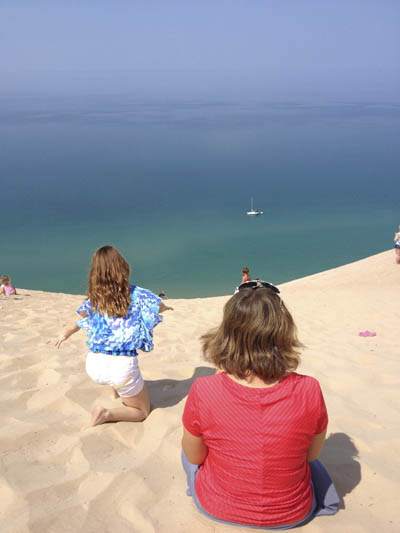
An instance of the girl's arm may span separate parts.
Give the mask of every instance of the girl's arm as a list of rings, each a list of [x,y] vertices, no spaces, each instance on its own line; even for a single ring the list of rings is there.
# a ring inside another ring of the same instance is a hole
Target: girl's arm
[[[56,348],[60,348],[61,344],[65,341],[72,335],[78,331],[79,331],[80,327],[76,325],[75,321],[69,325],[65,330],[62,335],[58,338],[55,344]],[[84,312],[82,312],[78,314],[83,318],[84,318],[88,315]]]
[[[398,239],[400,235],[400,232],[396,232],[398,233],[395,233],[394,237],[394,241],[395,243]]]
[[[159,314],[163,313],[165,311],[169,310],[173,310],[173,308],[169,306],[165,305],[161,300],[159,307]]]
[[[307,462],[311,462],[318,458],[322,450],[325,440],[327,431],[325,428],[325,431],[319,434],[314,435],[313,439],[310,446],[308,450],[307,458]]]
[[[183,429],[182,448],[189,462],[196,465],[202,464],[207,456],[208,452],[208,448],[205,444],[202,436],[198,437],[193,435],[184,427]]]

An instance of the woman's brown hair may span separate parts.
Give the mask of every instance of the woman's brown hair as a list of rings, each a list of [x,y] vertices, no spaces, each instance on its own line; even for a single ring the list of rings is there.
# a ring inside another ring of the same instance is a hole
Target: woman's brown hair
[[[130,266],[118,251],[111,246],[103,246],[94,253],[92,259],[92,263],[88,277],[88,288],[87,295],[90,301],[92,309],[103,315],[107,312],[107,316],[122,317],[126,316],[130,302],[130,286],[129,282],[130,274]]]
[[[205,359],[224,371],[241,379],[245,379],[253,375],[257,376],[267,383],[281,379],[288,373],[296,369],[300,361],[298,348],[302,346],[297,337],[297,329],[290,313],[277,294],[270,289],[265,288],[249,289],[240,290],[225,304],[222,322],[219,327],[202,336],[203,352]]]

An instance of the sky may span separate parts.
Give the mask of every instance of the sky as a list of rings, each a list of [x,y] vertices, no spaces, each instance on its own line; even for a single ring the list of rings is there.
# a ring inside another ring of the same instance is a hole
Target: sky
[[[108,94],[129,93],[139,97],[217,97],[235,98],[241,96],[268,99],[287,99],[306,98],[394,101],[400,96],[400,1],[393,0],[68,0],[0,0],[0,95],[61,94]]]

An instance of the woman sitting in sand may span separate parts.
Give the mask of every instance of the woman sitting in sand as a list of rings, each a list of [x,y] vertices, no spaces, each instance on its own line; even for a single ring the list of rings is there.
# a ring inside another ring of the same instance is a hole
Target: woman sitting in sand
[[[0,294],[7,295],[15,295],[16,293],[16,289],[12,286],[10,277],[7,275],[3,275],[1,278]]]
[[[241,525],[286,529],[305,523],[317,514],[332,514],[337,511],[339,501],[329,475],[317,459],[324,444],[328,419],[324,400],[318,381],[311,377],[294,372],[298,365],[300,344],[292,317],[281,299],[279,289],[271,284],[261,281],[248,283],[226,303],[221,325],[202,337],[205,359],[217,366],[217,374],[196,379],[187,398],[183,416],[182,460],[191,494],[200,512],[214,520]]]
[[[159,314],[172,308],[165,305],[161,299],[148,290],[129,284],[130,266],[116,249],[110,246],[103,246],[94,253],[88,279],[88,297],[77,310],[82,319],[68,327],[56,343],[57,348],[73,334],[81,328],[88,332],[88,340],[89,352],[86,359],[86,372],[98,384],[110,386],[114,397],[122,397],[124,407],[109,409],[98,407],[92,411],[92,426],[107,422],[128,421],[136,422],[144,420],[150,412],[149,396],[138,365],[137,349],[147,352],[153,350],[153,328],[163,319]]]
[[[395,245],[396,263],[399,264],[400,264],[400,224],[398,228],[399,230],[399,231],[395,233],[394,238]]]

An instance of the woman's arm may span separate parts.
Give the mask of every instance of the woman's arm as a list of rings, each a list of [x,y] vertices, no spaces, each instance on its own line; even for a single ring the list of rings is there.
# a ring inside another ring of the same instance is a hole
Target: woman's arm
[[[314,435],[313,439],[307,453],[307,462],[311,462],[318,458],[322,450],[325,440],[327,431],[325,428],[325,431],[319,434]]]
[[[189,462],[196,465],[202,464],[207,456],[208,452],[208,447],[204,443],[202,436],[198,437],[193,435],[184,427],[183,429],[182,448]]]

